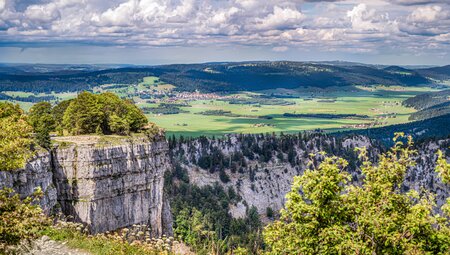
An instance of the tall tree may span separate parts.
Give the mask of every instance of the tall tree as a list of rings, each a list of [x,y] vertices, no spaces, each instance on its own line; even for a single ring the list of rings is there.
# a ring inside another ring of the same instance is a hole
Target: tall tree
[[[53,107],[52,111],[53,117],[55,121],[56,124],[55,129],[58,133],[58,135],[62,136],[64,133],[63,134],[64,127],[63,122],[64,114],[66,110],[72,101],[74,99],[69,99],[71,100],[64,100],[59,103]]]
[[[65,111],[63,119],[63,123],[66,129],[71,133],[75,135],[84,134],[95,133],[98,127],[102,125],[104,117],[104,112],[103,112],[97,96],[91,93],[87,92],[81,92],[70,104]]]
[[[38,144],[44,148],[49,148],[51,144],[50,132],[55,130],[55,126],[56,126],[51,104],[47,102],[40,102],[33,105],[30,109],[28,117],[29,122],[33,128],[35,133],[35,138]]]

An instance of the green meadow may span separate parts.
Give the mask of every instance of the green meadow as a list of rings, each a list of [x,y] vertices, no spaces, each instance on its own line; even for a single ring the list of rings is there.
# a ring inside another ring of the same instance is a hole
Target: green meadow
[[[226,101],[218,100],[200,100],[186,101],[190,107],[182,107],[183,113],[162,115],[158,114],[146,114],[150,121],[165,129],[169,135],[197,136],[204,135],[221,135],[229,133],[255,133],[278,132],[292,133],[307,130],[321,129],[326,131],[330,131],[350,128],[349,125],[367,124],[377,121],[385,125],[404,123],[408,122],[408,116],[416,110],[403,107],[401,101],[421,93],[437,90],[429,87],[414,87],[386,86],[380,85],[378,86],[361,86],[343,89],[337,88],[324,90],[307,88],[292,90],[284,90],[280,89],[261,92],[267,95],[287,93],[297,98],[285,98],[281,99],[293,103],[289,105],[266,105],[263,100],[261,104],[231,104]],[[147,100],[139,98],[138,93],[144,91],[150,91],[150,93],[169,92],[173,89],[173,85],[163,83],[156,77],[146,77],[142,82],[134,85],[120,84],[106,84],[93,89],[95,93],[110,92],[116,93],[121,97],[133,99],[139,107],[155,107],[159,104],[151,103]],[[370,118],[350,118],[284,117],[283,113],[298,114],[351,114],[366,115]],[[4,92],[6,95],[24,97],[31,95],[39,96],[52,95],[56,97],[53,103],[75,97],[77,93],[70,93],[36,94],[24,92]],[[203,111],[229,111],[232,116],[202,115]],[[242,92],[236,95],[242,98],[249,98],[259,93]],[[19,104],[27,111],[33,104],[28,102],[13,101]],[[389,118],[379,119],[384,115],[395,116]]]
[[[351,92],[332,91],[316,93],[298,91],[297,95],[301,98],[289,99],[284,100],[296,103],[292,105],[261,105],[231,104],[227,102],[215,100],[197,100],[189,102],[190,107],[183,107],[182,109],[189,112],[172,115],[163,115],[147,114],[148,118],[153,122],[166,129],[169,134],[188,136],[211,135],[220,135],[228,133],[257,133],[276,132],[293,133],[305,130],[321,129],[330,131],[341,129],[345,126],[369,123],[381,116],[390,114],[396,117],[379,120],[385,125],[397,124],[408,122],[409,115],[416,110],[404,107],[400,103],[406,99],[421,93],[435,90],[427,87],[406,88],[402,87],[393,88],[381,86],[377,86],[366,90],[362,89]],[[346,118],[338,119],[316,118],[287,118],[283,116],[284,113],[305,114],[351,114],[368,115],[370,119],[350,119]],[[233,114],[243,116],[238,117],[203,115],[200,113],[208,110],[218,110],[229,111]],[[257,118],[260,116],[269,116],[273,119]],[[310,94],[320,95],[313,99]]]

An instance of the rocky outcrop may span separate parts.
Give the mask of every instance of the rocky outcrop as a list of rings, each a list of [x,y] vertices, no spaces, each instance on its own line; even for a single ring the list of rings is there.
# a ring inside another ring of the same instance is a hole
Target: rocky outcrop
[[[56,205],[64,214],[73,216],[76,221],[85,224],[94,233],[110,231],[136,224],[149,224],[152,236],[159,236],[165,233],[171,233],[170,206],[165,204],[166,199],[163,190],[165,171],[172,169],[168,154],[168,145],[164,139],[152,142],[142,139],[116,140],[113,144],[101,145],[94,138],[94,142],[85,142],[81,136],[70,143],[64,142],[60,143],[48,153],[40,154],[28,163],[25,169],[9,172],[0,172],[0,188],[5,186],[13,188],[24,197],[29,196],[36,187],[41,187],[46,195],[41,201],[42,207],[48,212]]]
[[[40,187],[44,194],[44,195],[39,202],[41,206],[46,213],[50,213],[51,211],[57,203],[57,193],[52,177],[53,179],[51,160],[51,155],[47,152],[40,152],[29,161],[24,168],[13,171],[0,171],[0,188],[7,187],[12,188],[23,198],[32,195],[36,188]]]
[[[96,144],[73,145],[63,149],[57,149],[53,150],[55,183],[58,191],[58,200],[64,213],[75,217],[77,221],[87,224],[93,233],[109,231],[135,224],[147,224],[152,227],[152,235],[157,236],[162,235],[163,229],[162,220],[164,199],[163,194],[164,172],[170,169],[170,163],[167,154],[167,143],[163,142],[146,143],[142,142],[131,142],[126,144],[104,147],[97,147]]]

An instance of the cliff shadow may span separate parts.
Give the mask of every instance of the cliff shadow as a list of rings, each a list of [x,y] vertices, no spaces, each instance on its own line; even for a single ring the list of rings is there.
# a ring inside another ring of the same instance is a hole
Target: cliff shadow
[[[82,222],[74,205],[78,200],[79,196],[79,192],[77,180],[76,175],[77,163],[76,165],[77,151],[77,147],[73,146],[68,148],[61,149],[57,146],[50,150],[51,164],[53,175],[53,182],[56,188],[57,192],[57,201],[60,207],[61,212],[68,220],[78,222]],[[70,156],[73,159],[69,161],[72,164],[70,168],[66,165],[68,161],[67,160],[63,161],[59,160],[60,156],[59,154],[62,150],[65,157]],[[66,170],[72,168],[71,176],[68,176]]]

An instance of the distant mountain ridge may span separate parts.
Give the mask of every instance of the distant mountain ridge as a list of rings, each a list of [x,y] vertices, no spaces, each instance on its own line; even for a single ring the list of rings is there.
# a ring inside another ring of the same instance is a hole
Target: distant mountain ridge
[[[433,84],[433,80],[441,80],[450,79],[450,66],[421,69],[414,70],[396,66],[381,66],[344,62],[304,62],[282,61],[252,61],[248,62],[224,62],[197,64],[177,64],[154,66],[129,66],[110,69],[103,66],[75,65],[68,65],[64,67],[44,66],[45,73],[36,71],[42,69],[38,65],[32,68],[16,67],[9,65],[0,65],[0,91],[15,90],[37,92],[89,90],[96,86],[104,84],[135,84],[141,81],[144,76],[157,76],[163,81],[175,85],[177,90],[182,91],[222,92],[243,91],[254,91],[279,88],[317,87],[321,88],[363,85],[389,85],[416,86]]]

